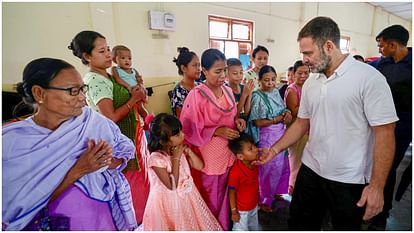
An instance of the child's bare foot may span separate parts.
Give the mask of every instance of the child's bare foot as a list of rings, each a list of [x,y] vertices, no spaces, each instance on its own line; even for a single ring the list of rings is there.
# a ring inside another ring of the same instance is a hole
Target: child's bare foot
[[[272,208],[265,204],[259,204],[260,209],[265,212],[270,213],[268,212],[272,212]]]

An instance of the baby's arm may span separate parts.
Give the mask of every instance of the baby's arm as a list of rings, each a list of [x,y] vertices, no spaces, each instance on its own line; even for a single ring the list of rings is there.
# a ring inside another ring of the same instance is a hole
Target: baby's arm
[[[112,67],[111,72],[112,70],[112,75],[117,83],[121,85],[127,89],[131,94],[132,87],[126,82],[120,78],[118,73],[115,67]]]
[[[137,81],[138,84],[143,86],[144,84],[142,77],[136,69],[134,69],[136,74],[135,77]]]
[[[145,119],[145,117],[149,114],[147,109],[146,109],[143,101],[139,101],[138,103],[137,101],[138,107],[138,111],[139,115]]]
[[[203,169],[204,165],[203,161],[189,148],[185,146],[184,152],[185,154],[188,158],[189,163],[191,167],[199,171]]]

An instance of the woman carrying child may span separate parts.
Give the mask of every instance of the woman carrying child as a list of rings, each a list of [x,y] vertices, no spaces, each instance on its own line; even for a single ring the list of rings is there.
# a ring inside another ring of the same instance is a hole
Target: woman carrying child
[[[141,223],[146,200],[148,193],[148,185],[144,178],[144,173],[141,168],[142,165],[137,155],[147,153],[147,145],[145,135],[137,139],[137,133],[140,127],[140,118],[132,106],[146,100],[146,93],[142,85],[136,85],[129,93],[128,89],[117,83],[113,77],[106,70],[112,66],[112,58],[111,51],[104,36],[95,31],[82,31],[77,34],[72,41],[69,47],[75,56],[81,59],[82,63],[89,67],[89,72],[84,75],[83,80],[89,86],[89,90],[86,94],[86,101],[91,108],[110,119],[118,125],[122,133],[133,141],[137,152],[135,158],[128,161],[127,167],[123,171],[131,187],[133,203],[136,215],[136,222]]]

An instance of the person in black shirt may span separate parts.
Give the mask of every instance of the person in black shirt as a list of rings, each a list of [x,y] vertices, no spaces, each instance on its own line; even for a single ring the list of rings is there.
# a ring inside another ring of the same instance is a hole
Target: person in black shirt
[[[409,34],[407,30],[400,25],[393,25],[386,28],[377,35],[376,39],[379,50],[383,56],[374,67],[378,69],[385,77],[391,89],[396,110],[399,120],[396,125],[395,131],[396,145],[394,160],[384,190],[384,207],[382,213],[373,218],[369,226],[368,230],[385,230],[386,224],[386,220],[389,216],[389,212],[392,208],[392,203],[395,183],[396,181],[396,171],[412,139],[412,48],[407,47],[407,43],[409,38]]]

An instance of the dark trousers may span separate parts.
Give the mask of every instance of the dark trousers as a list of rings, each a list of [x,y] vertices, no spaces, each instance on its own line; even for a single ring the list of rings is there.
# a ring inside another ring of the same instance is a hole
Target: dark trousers
[[[318,175],[306,166],[303,163],[298,173],[292,200],[290,206],[288,224],[290,230],[321,230],[322,222],[328,209],[331,217],[334,230],[361,230],[362,217],[366,208],[361,208],[356,205],[360,198],[365,184],[350,184],[338,182],[326,179]]]
[[[407,150],[412,139],[412,113],[398,113],[399,120],[396,124],[395,132],[396,146],[395,154],[392,167],[390,170],[384,190],[384,205],[383,210],[380,214],[373,218],[373,221],[385,221],[389,216],[389,212],[392,208],[392,204],[396,179],[396,175],[397,169],[405,154]]]

